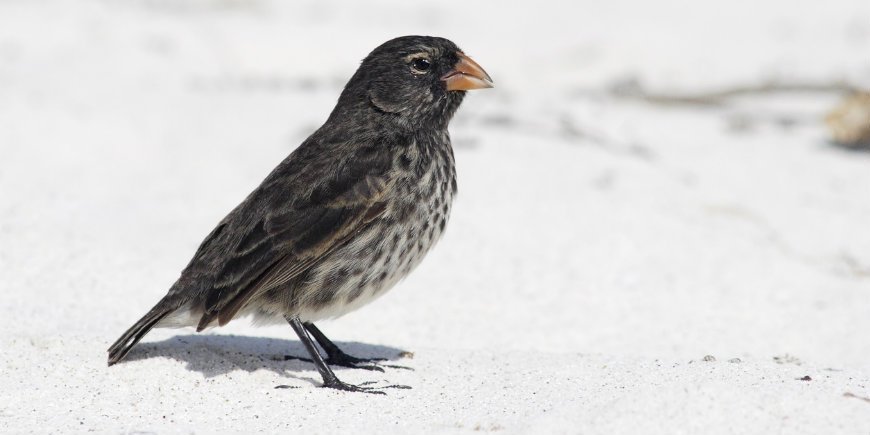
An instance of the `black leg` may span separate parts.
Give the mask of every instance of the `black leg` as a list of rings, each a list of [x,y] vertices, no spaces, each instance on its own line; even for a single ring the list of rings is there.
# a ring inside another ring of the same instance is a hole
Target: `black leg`
[[[360,365],[367,363],[372,363],[385,360],[381,358],[372,358],[368,359],[360,358],[349,355],[344,352],[320,331],[313,323],[305,322],[303,324],[305,328],[321,346],[327,354],[326,362],[330,365],[336,365],[346,367],[380,371],[385,371],[379,366],[370,364],[366,365]]]
[[[355,391],[379,394],[386,394],[382,392],[341,382],[331,369],[325,362],[298,317],[293,317],[285,316],[285,318],[290,324],[299,337],[309,354],[313,363],[321,375],[324,383],[323,387],[332,388],[345,391]]]

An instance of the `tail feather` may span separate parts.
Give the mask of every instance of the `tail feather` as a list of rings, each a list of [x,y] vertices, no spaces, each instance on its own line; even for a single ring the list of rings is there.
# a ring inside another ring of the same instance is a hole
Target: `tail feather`
[[[108,365],[111,366],[122,360],[133,347],[162,319],[173,310],[161,301],[144,316],[124,333],[108,350]]]

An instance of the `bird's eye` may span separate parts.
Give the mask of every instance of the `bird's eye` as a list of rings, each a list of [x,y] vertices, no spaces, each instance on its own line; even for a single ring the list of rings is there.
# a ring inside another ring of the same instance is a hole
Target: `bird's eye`
[[[418,74],[427,72],[431,68],[431,64],[429,60],[424,58],[417,58],[412,61],[412,67],[415,73],[419,73]]]

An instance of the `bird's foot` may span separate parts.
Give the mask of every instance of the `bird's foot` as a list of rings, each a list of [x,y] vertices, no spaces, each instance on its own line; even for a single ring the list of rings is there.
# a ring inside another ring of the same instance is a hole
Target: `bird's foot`
[[[330,354],[325,360],[326,363],[331,366],[338,366],[384,372],[384,369],[378,365],[379,362],[387,360],[384,358],[360,358],[349,355],[341,351]]]
[[[383,367],[395,369],[399,369],[413,371],[413,368],[405,366],[388,364],[381,364],[388,359],[384,358],[360,358],[349,355],[340,350],[330,355],[325,361],[329,364],[345,367],[365,369],[384,372]]]
[[[349,355],[340,351],[328,356],[325,362],[332,366],[338,366],[376,371],[384,372],[383,367],[388,368],[414,371],[412,368],[404,366],[387,364],[381,364],[388,359],[384,358],[360,358]]]
[[[372,387],[370,388],[381,389],[412,389],[412,387],[405,385],[385,385],[387,386],[379,387]],[[366,386],[371,385],[377,383],[374,381],[369,381],[361,384],[361,386]]]
[[[367,387],[360,385],[356,385],[350,384],[343,382],[336,378],[324,381],[323,388],[329,388],[338,390],[342,391],[357,392],[361,392],[371,394],[386,395],[386,393],[377,389],[373,387]]]
[[[376,363],[387,360],[383,358],[360,358],[351,356],[343,352],[330,354],[324,361],[328,366],[337,366],[374,371],[384,372],[384,369]],[[285,355],[283,360],[299,360],[307,362],[313,362],[311,359],[300,357]],[[386,367],[395,368],[403,368],[405,367],[385,365]]]

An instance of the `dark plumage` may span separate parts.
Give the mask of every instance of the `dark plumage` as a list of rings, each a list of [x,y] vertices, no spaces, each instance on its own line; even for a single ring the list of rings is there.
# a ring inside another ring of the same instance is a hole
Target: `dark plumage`
[[[310,341],[310,332],[326,351],[328,363],[355,366],[362,361],[343,353],[310,322],[342,315],[381,295],[415,267],[440,236],[445,226],[456,187],[454,160],[447,126],[468,90],[492,86],[487,74],[447,39],[409,35],[388,41],[369,54],[344,89],[327,121],[268,175],[261,185],[223,219],[205,239],[166,296],[109,348],[109,365],[118,362],[154,326],[196,326],[199,331],[251,313],[257,322],[288,321],[298,334],[324,378],[324,386],[350,390],[363,389],[339,382]]]

